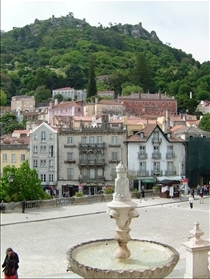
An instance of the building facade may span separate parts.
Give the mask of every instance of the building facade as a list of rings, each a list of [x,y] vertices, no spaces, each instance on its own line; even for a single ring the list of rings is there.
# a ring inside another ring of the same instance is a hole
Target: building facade
[[[52,92],[52,97],[54,98],[55,95],[60,94],[62,95],[64,100],[71,98],[71,100],[78,101],[83,101],[81,100],[85,101],[86,99],[87,93],[83,90],[77,90],[73,88],[69,87],[64,87],[66,88],[62,88],[54,89]]]
[[[174,137],[171,133],[164,133],[158,125],[154,124],[150,124],[146,126],[146,127],[130,136],[129,136],[125,142],[128,147],[128,169],[136,173],[136,188],[140,189],[141,185],[145,185],[146,188],[149,189],[155,184],[160,181],[167,179],[174,180],[181,180],[181,178],[185,176],[185,169],[186,151],[185,141],[179,138]]]
[[[44,122],[30,132],[30,167],[36,169],[41,180],[41,185],[46,189],[54,191],[57,190],[58,168],[58,164],[57,162],[58,158],[57,131],[51,127],[46,123]]]
[[[177,114],[177,101],[173,98],[167,96],[159,92],[159,93],[154,94],[138,93],[132,93],[131,95],[127,96],[118,96],[118,102],[124,105],[125,109],[126,114],[141,115],[145,115],[143,114],[150,115],[164,115],[167,109],[168,109],[171,114]]]
[[[15,111],[26,112],[26,111],[30,112],[35,111],[35,98],[34,96],[20,95],[18,96],[13,96],[11,102],[11,111]]]
[[[113,185],[116,174],[116,166],[120,161],[127,162],[127,154],[126,147],[123,143],[126,138],[126,131],[122,125],[116,126],[113,127],[111,123],[102,123],[101,127],[84,127],[83,124],[79,130],[74,130],[61,128],[58,132],[59,152],[59,175],[58,188],[63,192],[61,193],[68,192],[71,196],[76,191],[82,190],[85,194],[96,194],[101,190],[104,185]]]

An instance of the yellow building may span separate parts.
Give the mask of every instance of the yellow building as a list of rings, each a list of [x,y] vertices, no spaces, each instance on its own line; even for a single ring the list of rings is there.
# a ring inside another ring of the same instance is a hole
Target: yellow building
[[[29,142],[30,138],[28,136],[26,137],[20,138],[8,136],[1,138],[0,148],[1,162],[0,171],[0,175],[4,174],[3,173],[3,168],[9,165],[10,166],[14,165],[14,166],[18,168],[24,161],[29,159]]]

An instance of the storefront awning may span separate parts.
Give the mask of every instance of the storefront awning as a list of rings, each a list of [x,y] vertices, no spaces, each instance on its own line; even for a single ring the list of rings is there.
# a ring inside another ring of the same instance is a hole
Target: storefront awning
[[[156,180],[153,178],[148,178],[146,179],[141,179],[141,182],[144,183],[156,183]]]

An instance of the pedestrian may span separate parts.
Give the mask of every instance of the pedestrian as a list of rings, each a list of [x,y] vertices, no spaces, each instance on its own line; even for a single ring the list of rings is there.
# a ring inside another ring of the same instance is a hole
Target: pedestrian
[[[4,214],[5,212],[5,208],[4,201],[3,199],[0,205],[0,211],[1,209]]]
[[[190,193],[192,196],[194,200],[194,189],[192,187],[190,190]]]
[[[190,195],[189,200],[190,207],[192,210],[193,206],[194,199],[192,195]]]
[[[7,248],[6,251],[6,256],[2,265],[2,268],[4,268],[3,272],[4,274],[4,279],[18,279],[18,273],[17,271],[19,267],[19,257],[17,253],[12,250],[14,249],[10,248]]]
[[[204,204],[203,196],[204,192],[204,190],[203,185],[200,190],[199,197],[200,195],[200,204]]]
[[[197,195],[201,194],[200,193],[200,190],[201,188],[199,184],[198,183],[197,190]]]
[[[23,199],[22,204],[22,213],[25,213],[26,202],[25,199]]]
[[[143,199],[145,197],[144,186],[141,187],[141,193]]]

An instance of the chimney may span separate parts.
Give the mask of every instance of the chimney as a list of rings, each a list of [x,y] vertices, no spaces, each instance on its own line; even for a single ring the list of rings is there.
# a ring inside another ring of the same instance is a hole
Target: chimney
[[[170,114],[168,108],[166,111],[166,129],[169,130],[170,130]]]

